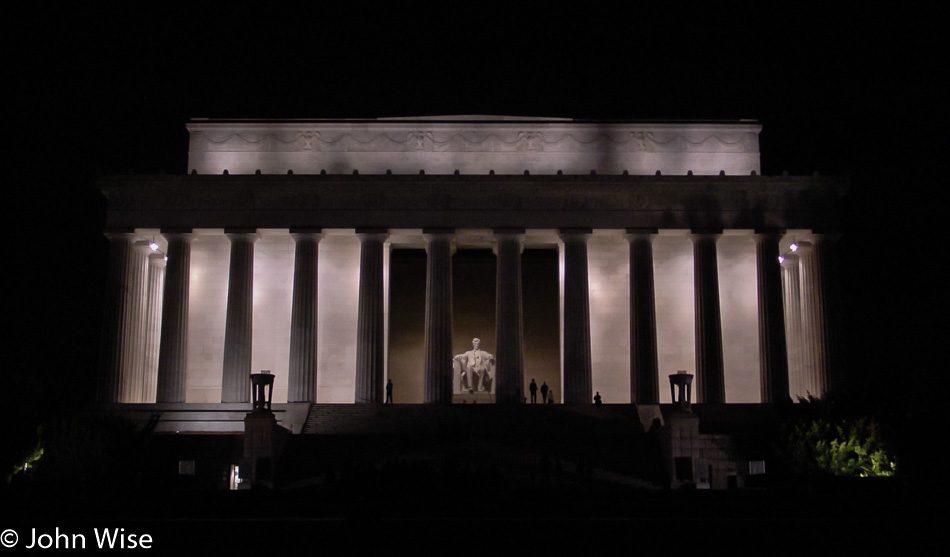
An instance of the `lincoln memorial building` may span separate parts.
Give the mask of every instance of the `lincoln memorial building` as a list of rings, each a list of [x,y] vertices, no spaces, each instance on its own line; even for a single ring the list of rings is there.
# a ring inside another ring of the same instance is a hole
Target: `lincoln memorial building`
[[[394,403],[520,403],[530,396],[532,380],[559,404],[589,404],[598,392],[605,403],[654,405],[671,402],[669,374],[692,373],[694,403],[766,403],[841,388],[842,379],[835,249],[839,202],[848,185],[840,178],[760,175],[759,124],[753,121],[635,122],[483,116],[337,120],[194,120],[187,125],[190,141],[187,174],[105,177],[98,184],[108,201],[106,234],[110,242],[106,317],[97,397],[101,403],[156,403],[178,408],[245,408],[250,398],[250,374],[266,370],[275,376],[274,403],[383,403],[391,379]]]

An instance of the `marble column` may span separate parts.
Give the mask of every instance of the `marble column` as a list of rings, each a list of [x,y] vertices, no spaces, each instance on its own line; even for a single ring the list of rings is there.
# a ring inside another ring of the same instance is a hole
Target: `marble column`
[[[631,352],[630,373],[631,402],[642,404],[659,404],[657,341],[654,279],[652,243],[657,233],[657,229],[637,229],[629,228],[627,232],[627,238],[630,244],[629,257],[630,343]]]
[[[254,263],[254,244],[259,236],[252,231],[225,230],[226,234],[231,242],[230,256],[222,383],[222,402],[249,402],[250,384],[252,336],[253,285]]]
[[[139,402],[149,403],[156,401],[158,362],[160,346],[162,310],[162,298],[166,267],[165,254],[154,252],[148,255],[148,271],[147,296],[145,312],[145,329],[143,363],[144,370],[143,385]]]
[[[146,371],[145,364],[146,318],[149,270],[148,256],[151,252],[148,241],[139,240],[133,243],[132,262],[129,268],[129,294],[130,300],[128,330],[128,350],[123,357],[122,388],[119,401],[126,403],[142,403]]]
[[[799,251],[801,258],[803,355],[803,366],[817,392],[811,393],[821,397],[829,390],[841,391],[846,389],[843,346],[842,345],[840,298],[838,290],[837,264],[834,246],[838,236],[829,234],[812,234],[812,242],[801,242]]]
[[[761,402],[768,403],[784,401],[789,398],[788,356],[787,351],[783,302],[782,275],[781,263],[779,259],[779,242],[784,231],[774,230],[755,233],[757,272],[758,314]]]
[[[109,260],[104,301],[103,331],[101,347],[101,359],[97,389],[97,401],[106,403],[119,402],[122,390],[123,363],[129,350],[129,330],[131,302],[129,279],[133,262],[133,248],[134,234],[130,231],[110,231],[105,234],[110,243],[109,252]]]
[[[521,257],[523,249],[524,229],[495,229],[494,234],[494,250],[497,256],[496,285],[496,403],[521,403],[524,396],[523,345],[523,319]]]
[[[824,348],[823,352],[825,373],[828,389],[837,392],[845,392],[849,387],[846,374],[843,332],[843,317],[840,295],[836,244],[840,236],[836,234],[815,233],[812,235],[817,256],[818,274],[820,282],[822,330]]]
[[[384,403],[384,244],[389,235],[386,229],[367,229],[356,230],[361,243],[359,283],[357,354],[355,392],[355,403]]]
[[[452,343],[452,261],[454,229],[424,229],[427,252],[426,307],[425,318],[425,353],[424,370],[425,376],[424,403],[451,403],[453,386]]]
[[[322,238],[321,229],[291,229],[291,235],[295,242],[295,254],[291,324],[288,388],[288,402],[317,402],[318,326],[318,271],[319,243]]]
[[[802,366],[802,313],[800,289],[800,280],[799,257],[793,253],[784,256],[782,264],[787,351],[788,355],[789,384],[790,392],[793,398],[806,395],[808,391],[804,380]]]
[[[822,302],[819,267],[817,254],[811,242],[800,242],[798,251],[800,275],[801,295],[802,367],[804,381],[807,392],[817,397],[823,397],[828,389],[828,384],[825,363],[824,323],[822,317]]]
[[[168,260],[166,264],[164,290],[162,306],[161,331],[159,351],[156,396],[156,402],[185,402],[186,390],[187,341],[188,329],[190,274],[191,244],[193,236],[190,229],[182,231],[163,231],[162,235],[166,238]]]
[[[564,356],[563,399],[565,403],[592,403],[592,387],[590,323],[587,243],[591,233],[591,229],[562,229],[559,234],[564,247],[564,285],[563,350]]]
[[[701,403],[725,403],[724,374],[718,273],[717,242],[721,234],[721,230],[694,230],[692,235],[694,262],[694,291],[697,394]]]

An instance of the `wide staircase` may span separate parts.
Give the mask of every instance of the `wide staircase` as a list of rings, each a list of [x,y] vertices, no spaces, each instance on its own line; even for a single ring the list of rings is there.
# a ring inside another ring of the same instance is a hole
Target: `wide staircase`
[[[504,470],[505,474],[539,478],[548,465],[553,478],[558,459],[566,473],[577,473],[578,462],[590,463],[590,478],[613,483],[638,484],[634,471],[646,437],[635,406],[624,404],[595,406],[591,405],[529,405],[462,404],[446,405],[412,404],[388,405],[312,404],[301,436],[294,436],[295,451],[305,452],[329,462],[339,462],[358,459],[376,466],[395,460],[423,461],[433,463],[451,460]]]
[[[349,404],[312,404],[302,433],[326,435],[423,435],[437,433],[447,427],[463,427],[471,434],[492,437],[547,437],[553,434],[560,436],[590,429],[592,434],[624,434],[642,428],[635,406],[625,404],[595,406],[591,405],[534,405],[528,404],[511,406],[466,404],[446,405],[412,404],[365,405]]]

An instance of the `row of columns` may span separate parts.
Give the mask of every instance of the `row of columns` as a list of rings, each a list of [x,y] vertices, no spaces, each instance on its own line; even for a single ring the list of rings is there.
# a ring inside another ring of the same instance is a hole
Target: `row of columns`
[[[162,231],[168,242],[167,270],[162,257],[153,257],[149,266],[140,264],[146,252],[130,232],[110,233],[111,249],[99,400],[107,402],[148,400],[146,364],[138,344],[158,332],[157,300],[162,297],[156,402],[184,402],[191,242],[191,230]],[[784,273],[779,260],[779,243],[784,230],[758,231],[756,241],[761,400],[766,403],[789,398],[789,371],[802,374],[817,395],[828,389],[841,364],[836,345],[837,313],[830,236],[816,236],[816,243],[805,247],[798,258],[786,258]],[[453,229],[424,229],[427,257],[425,327],[424,402],[449,403],[452,399],[452,279]],[[589,403],[592,396],[590,320],[587,243],[592,229],[561,229],[560,236],[564,250],[563,391],[566,403]],[[522,401],[524,380],[521,263],[524,229],[496,229],[494,247],[498,259],[496,278],[496,400],[501,403]],[[361,243],[355,402],[378,403],[384,399],[384,250],[389,231],[383,228],[356,229]],[[657,229],[628,229],[630,305],[630,396],[635,403],[659,403],[658,366],[652,244]],[[320,229],[291,229],[295,251],[288,390],[288,402],[316,401],[318,244],[322,237]],[[254,230],[225,230],[231,243],[221,402],[248,402],[251,358],[254,244],[258,237]],[[696,372],[700,402],[725,403],[725,390],[716,243],[722,230],[693,230]],[[133,302],[143,297],[140,288],[147,288],[149,304],[142,308]]]
[[[756,231],[757,295],[761,399],[763,403],[788,399],[790,394],[789,376],[804,377],[804,384],[794,385],[796,392],[808,391],[817,396],[832,388],[842,389],[843,361],[839,339],[834,336],[840,332],[840,312],[834,272],[833,236],[814,234],[815,244],[804,244],[800,257],[786,257],[784,264],[779,262],[779,242],[784,234],[783,230]],[[697,388],[702,403],[725,403],[717,244],[722,230],[693,230],[695,343]],[[630,268],[631,400],[641,403],[658,403],[656,336],[652,255],[652,240],[657,230],[643,229],[627,229],[630,246]]]

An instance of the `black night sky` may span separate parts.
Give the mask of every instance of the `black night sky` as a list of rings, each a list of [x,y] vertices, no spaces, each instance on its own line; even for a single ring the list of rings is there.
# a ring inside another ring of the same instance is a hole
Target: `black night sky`
[[[5,395],[22,394],[32,409],[67,406],[91,392],[98,353],[106,242],[102,236],[105,202],[94,189],[97,175],[185,173],[187,150],[186,122],[192,117],[303,118],[484,114],[571,117],[581,119],[756,119],[762,123],[761,148],[764,174],[820,174],[851,177],[840,247],[849,365],[874,396],[892,395],[908,404],[916,379],[946,371],[932,367],[941,341],[935,328],[948,264],[936,247],[945,235],[946,194],[926,164],[938,160],[935,112],[939,75],[946,73],[937,51],[936,14],[853,13],[775,8],[726,13],[706,7],[673,13],[650,10],[610,13],[495,11],[479,3],[470,8],[396,14],[367,5],[348,13],[319,10],[300,14],[263,4],[251,8],[169,12],[153,6],[38,8],[5,22],[7,109],[4,205],[11,220],[13,263],[7,263],[7,342],[14,355],[3,376],[17,376]]]

